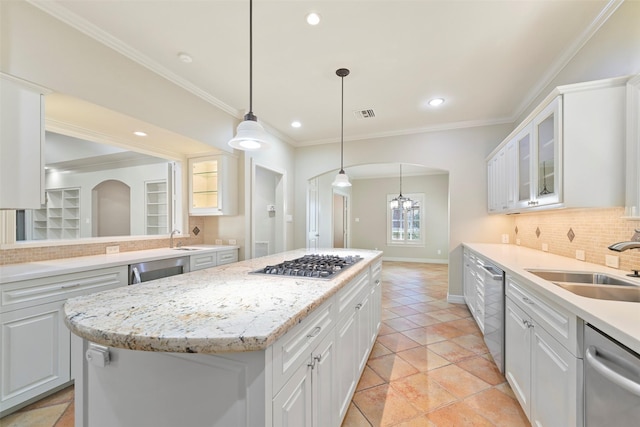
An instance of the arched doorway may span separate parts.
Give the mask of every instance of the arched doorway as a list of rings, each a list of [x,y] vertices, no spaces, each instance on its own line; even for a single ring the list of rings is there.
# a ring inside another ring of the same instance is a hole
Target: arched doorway
[[[117,180],[106,180],[95,186],[92,190],[92,237],[130,235],[131,225],[131,205],[130,196],[131,188],[126,184]]]

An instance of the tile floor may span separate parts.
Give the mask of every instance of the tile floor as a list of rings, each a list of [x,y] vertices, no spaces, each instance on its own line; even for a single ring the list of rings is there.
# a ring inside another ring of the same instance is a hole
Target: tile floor
[[[475,426],[498,426],[513,427],[530,425],[504,378],[493,363],[479,331],[466,306],[447,303],[447,265],[385,262],[383,268],[382,327],[342,427],[368,427],[391,426],[405,427],[448,426],[452,427]],[[69,387],[0,420],[0,427],[73,427],[73,387]]]

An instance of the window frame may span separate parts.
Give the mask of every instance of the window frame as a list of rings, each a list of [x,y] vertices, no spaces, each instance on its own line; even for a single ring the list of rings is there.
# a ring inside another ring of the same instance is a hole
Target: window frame
[[[424,193],[411,193],[403,195],[414,201],[419,203],[419,211],[420,225],[419,227],[420,239],[414,240],[408,240],[406,239],[407,232],[403,240],[394,240],[392,235],[393,231],[392,223],[393,219],[392,209],[389,207],[390,201],[399,195],[395,194],[387,194],[386,203],[387,219],[386,223],[387,233],[387,246],[418,247],[425,247],[424,204]],[[407,218],[403,209],[403,229],[407,230]]]

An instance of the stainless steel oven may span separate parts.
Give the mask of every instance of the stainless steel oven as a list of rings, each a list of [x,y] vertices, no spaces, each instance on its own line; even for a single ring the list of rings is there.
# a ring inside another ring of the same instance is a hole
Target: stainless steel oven
[[[592,326],[586,323],[584,330],[584,412],[585,427],[618,427],[637,426],[640,422],[640,355],[607,336]]]
[[[484,340],[500,372],[504,373],[504,352],[505,316],[504,312],[505,300],[505,274],[500,268],[481,259],[478,259],[478,263],[481,267],[484,274]]]
[[[190,257],[175,257],[177,258],[172,258],[143,262],[129,265],[129,279],[128,284],[130,285],[157,279],[185,273],[190,271]]]

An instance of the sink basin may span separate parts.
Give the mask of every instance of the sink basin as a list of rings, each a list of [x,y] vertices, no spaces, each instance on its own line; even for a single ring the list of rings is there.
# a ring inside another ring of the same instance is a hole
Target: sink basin
[[[640,302],[640,285],[626,280],[610,276],[606,274],[592,272],[568,271],[527,270],[531,273],[560,287],[578,295],[590,298],[621,301],[636,302]]]
[[[173,250],[188,251],[196,251],[200,249],[200,248],[181,247],[180,247],[176,247],[178,248],[172,248]]]
[[[632,286],[638,286],[631,282],[600,273],[591,272],[569,271],[558,271],[536,270],[527,270],[531,273],[545,280],[556,282],[566,282],[592,284],[605,285]]]

